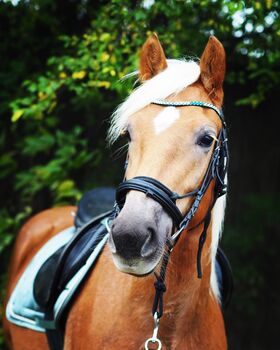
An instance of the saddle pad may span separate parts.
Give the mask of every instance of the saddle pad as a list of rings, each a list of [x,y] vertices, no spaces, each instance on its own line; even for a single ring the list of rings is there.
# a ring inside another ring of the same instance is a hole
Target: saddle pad
[[[18,325],[36,330],[43,331],[37,324],[36,319],[39,318],[43,318],[44,315],[34,298],[33,291],[33,285],[37,273],[46,260],[47,260],[59,249],[66,244],[73,236],[75,232],[75,227],[71,227],[56,235],[45,244],[33,258],[19,280],[11,296],[6,309],[6,316],[9,321]]]
[[[67,283],[58,297],[54,306],[54,321],[44,321],[45,315],[44,311],[38,304],[34,297],[33,288],[34,281],[38,272],[46,261],[58,250],[69,242],[73,237],[76,231],[74,227],[70,227],[54,237],[45,244],[33,258],[19,280],[8,302],[6,310],[6,317],[10,322],[19,326],[31,329],[36,331],[43,332],[47,329],[55,329],[56,325],[70,301],[75,292],[96,260],[107,241],[108,237],[108,232],[98,244],[92,252],[85,263]]]

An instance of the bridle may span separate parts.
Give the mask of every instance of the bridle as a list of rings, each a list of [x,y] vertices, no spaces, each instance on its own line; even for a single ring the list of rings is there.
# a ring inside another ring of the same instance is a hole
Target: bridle
[[[214,110],[218,115],[222,123],[221,129],[217,139],[215,141],[213,152],[202,182],[199,187],[191,191],[181,195],[172,191],[159,181],[153,178],[145,176],[138,176],[128,180],[124,180],[117,188],[116,193],[115,216],[117,216],[124,204],[126,195],[131,190],[139,191],[158,202],[171,217],[177,230],[169,237],[166,243],[166,250],[163,257],[159,275],[156,273],[155,292],[155,296],[152,311],[154,319],[154,329],[153,336],[146,341],[145,345],[145,349],[149,350],[149,343],[159,346],[157,349],[161,349],[161,343],[157,336],[159,321],[163,313],[163,294],[166,290],[165,281],[166,268],[169,260],[170,255],[175,245],[182,233],[188,226],[191,220],[195,214],[212,180],[215,180],[214,197],[211,205],[201,223],[204,223],[204,227],[199,239],[197,257],[197,270],[198,278],[202,278],[201,259],[202,249],[206,239],[207,230],[211,219],[211,211],[217,199],[226,193],[227,186],[226,181],[226,175],[228,167],[228,156],[227,129],[222,110],[210,103],[198,101],[184,101],[184,102],[160,100],[154,100],[152,104],[168,107],[176,107],[195,106]],[[187,213],[183,216],[176,204],[176,200],[194,196],[193,202]]]

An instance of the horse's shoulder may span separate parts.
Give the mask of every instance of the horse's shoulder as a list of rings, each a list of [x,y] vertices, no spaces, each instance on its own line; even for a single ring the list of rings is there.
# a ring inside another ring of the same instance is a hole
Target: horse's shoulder
[[[26,265],[41,247],[52,237],[64,229],[73,225],[74,215],[76,211],[76,207],[72,206],[67,206],[65,207],[58,207],[45,210],[31,217],[22,227],[17,236],[14,248],[10,269],[10,276],[20,275],[20,271],[23,271]]]

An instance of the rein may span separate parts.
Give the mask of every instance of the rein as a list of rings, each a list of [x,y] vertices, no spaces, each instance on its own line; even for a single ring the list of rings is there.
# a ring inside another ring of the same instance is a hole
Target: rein
[[[159,321],[163,314],[163,294],[166,290],[165,280],[166,270],[171,253],[182,233],[188,226],[195,214],[211,182],[215,179],[214,198],[211,205],[202,221],[204,223],[204,227],[199,239],[197,255],[197,274],[198,278],[202,278],[201,258],[204,244],[206,240],[207,231],[211,218],[211,211],[217,199],[226,193],[227,186],[225,180],[228,167],[228,158],[227,129],[222,110],[210,103],[198,101],[187,101],[181,102],[177,101],[155,100],[152,104],[168,107],[178,107],[193,106],[211,109],[217,113],[222,123],[222,127],[218,137],[215,141],[214,149],[207,169],[200,187],[181,195],[172,191],[159,181],[153,178],[145,176],[138,176],[122,182],[117,188],[116,193],[115,216],[117,216],[124,204],[126,195],[130,190],[134,190],[142,192],[159,203],[168,214],[170,215],[177,230],[166,240],[166,249],[162,261],[159,275],[155,273],[156,279],[154,284],[155,288],[155,295],[152,310],[154,321],[154,329],[152,337],[145,342],[145,349],[148,350],[150,344],[156,345],[158,350],[162,347],[160,339],[157,336],[159,325]],[[194,196],[194,200],[187,213],[183,216],[176,204],[176,200]]]

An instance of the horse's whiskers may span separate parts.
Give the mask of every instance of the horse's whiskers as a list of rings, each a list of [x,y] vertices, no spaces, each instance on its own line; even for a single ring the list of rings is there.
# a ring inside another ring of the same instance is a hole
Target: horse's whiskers
[[[121,146],[113,152],[112,156],[113,158],[113,160],[117,160],[119,158],[124,154],[126,153],[129,145],[128,141],[127,143]]]

